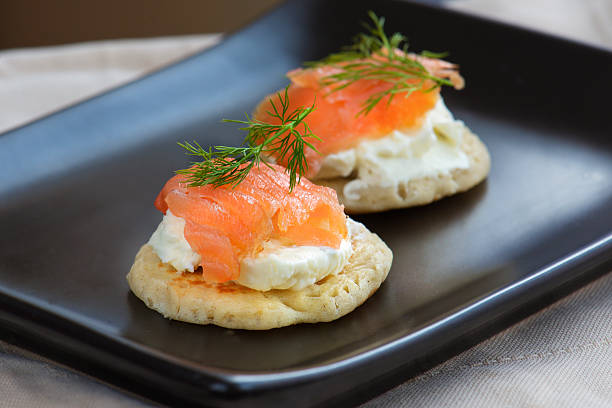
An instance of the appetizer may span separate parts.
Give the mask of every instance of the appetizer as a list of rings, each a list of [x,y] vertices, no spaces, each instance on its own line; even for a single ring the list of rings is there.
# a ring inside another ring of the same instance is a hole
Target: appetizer
[[[371,212],[426,204],[443,197],[467,190],[486,178],[490,165],[489,153],[483,143],[460,121],[455,119],[445,105],[440,93],[441,85],[448,85],[458,89],[464,88],[464,81],[454,64],[438,59],[443,55],[425,52],[419,55],[408,52],[404,35],[397,33],[388,38],[384,31],[384,19],[370,12],[371,23],[367,32],[357,36],[353,45],[320,61],[307,63],[307,68],[294,69],[287,74],[291,82],[287,90],[292,106],[313,106],[314,110],[305,121],[311,130],[321,139],[312,140],[312,148],[305,151],[308,164],[306,176],[315,183],[334,188],[347,211],[351,213]],[[258,105],[252,117],[257,121],[277,123],[271,108],[278,96],[269,96]],[[280,164],[287,165],[286,157],[276,155],[270,158]]]
[[[375,292],[387,276],[392,260],[392,253],[380,238],[346,216],[334,190],[313,184],[301,176],[307,169],[304,151],[315,137],[303,120],[313,109],[300,107],[291,112],[286,93],[277,95],[280,104],[271,104],[280,121],[275,125],[249,121],[231,121],[247,124],[246,147],[220,146],[206,150],[196,143],[180,144],[192,155],[203,158],[170,179],[156,198],[155,205],[165,216],[147,243],[141,248],[127,277],[131,290],[149,307],[172,319],[201,324],[213,324],[232,329],[270,329],[294,324],[331,321],[351,312]],[[261,162],[262,157],[274,153],[286,159],[288,167]],[[263,138],[262,144],[252,143]]]

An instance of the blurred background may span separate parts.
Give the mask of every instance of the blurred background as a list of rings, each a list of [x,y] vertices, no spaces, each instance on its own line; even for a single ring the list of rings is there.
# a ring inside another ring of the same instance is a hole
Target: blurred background
[[[87,41],[127,38],[136,38],[177,35],[226,32],[234,30],[257,17],[281,2],[281,0],[179,0],[175,1],[161,0],[108,0],[100,1],[78,0],[0,0],[0,49],[53,45]]]
[[[139,38],[193,34],[229,32],[256,18],[284,0],[115,0],[97,1],[77,0],[0,0],[0,49],[53,45],[89,41],[125,38]],[[411,0],[415,2],[433,4],[470,12],[561,35],[607,47],[612,36],[612,25],[608,23],[612,17],[612,0]]]

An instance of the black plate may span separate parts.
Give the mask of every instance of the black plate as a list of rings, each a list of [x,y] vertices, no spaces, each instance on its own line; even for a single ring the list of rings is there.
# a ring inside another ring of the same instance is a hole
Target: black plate
[[[219,46],[132,83],[0,136],[0,320],[4,337],[21,342],[59,360],[157,400],[235,406],[291,401],[296,405],[354,403],[395,384],[471,344],[609,268],[612,255],[612,124],[609,113],[611,53],[473,17],[398,1],[330,1],[291,2],[226,40]],[[166,179],[187,161],[175,141],[196,139],[206,144],[237,144],[243,136],[234,128],[220,123],[220,118],[239,118],[266,94],[287,84],[283,73],[305,61],[323,56],[349,40],[370,8],[388,18],[388,30],[407,33],[415,49],[449,50],[468,81],[463,92],[443,91],[449,108],[483,138],[490,150],[493,164],[489,180],[470,191],[425,207],[357,217],[386,241],[396,256],[388,279],[375,296],[349,315],[332,323],[298,326],[263,332],[234,331],[167,321],[130,294],[124,278],[140,245],[147,240],[161,218],[151,203]]]

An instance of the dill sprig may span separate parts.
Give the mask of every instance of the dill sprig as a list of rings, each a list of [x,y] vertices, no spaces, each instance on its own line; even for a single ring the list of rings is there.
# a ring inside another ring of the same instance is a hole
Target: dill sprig
[[[198,162],[192,162],[190,167],[175,172],[186,176],[187,185],[191,187],[195,186],[212,185],[216,187],[227,185],[234,187],[244,180],[253,167],[258,166],[262,163],[269,166],[263,158],[273,156],[278,160],[287,162],[286,170],[290,179],[290,193],[300,180],[302,175],[308,171],[308,165],[305,154],[306,147],[318,151],[307,139],[312,138],[320,140],[312,131],[304,120],[314,109],[314,104],[309,107],[300,107],[289,113],[288,86],[283,93],[277,93],[278,105],[270,98],[271,111],[267,112],[270,117],[278,120],[280,124],[273,124],[251,119],[246,113],[246,120],[233,120],[223,119],[224,122],[235,123],[245,125],[239,129],[248,132],[242,147],[216,146],[205,149],[196,142],[177,143],[185,149],[188,155],[203,158]]]
[[[344,47],[342,51],[332,54],[319,61],[304,63],[308,67],[318,67],[324,65],[331,65],[338,69],[337,73],[323,77],[322,84],[329,87],[331,93],[341,90],[360,80],[377,80],[388,82],[391,86],[387,89],[370,95],[357,115],[368,114],[384,97],[389,96],[387,103],[391,102],[395,95],[402,93],[407,97],[413,92],[424,88],[427,80],[432,81],[433,85],[424,91],[431,91],[443,85],[453,85],[451,81],[431,74],[418,60],[408,54],[408,47],[407,38],[400,33],[395,33],[389,38],[385,33],[384,28],[385,18],[377,16],[373,11],[369,11],[368,15],[373,24],[362,23],[367,32],[358,34],[355,38],[352,45]],[[420,56],[430,58],[441,58],[447,54],[424,51]]]

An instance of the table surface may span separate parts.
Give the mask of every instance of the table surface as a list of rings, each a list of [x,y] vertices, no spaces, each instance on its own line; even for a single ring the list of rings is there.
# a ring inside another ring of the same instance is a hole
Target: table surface
[[[612,325],[609,318],[612,314],[612,274],[608,274],[575,293],[437,367],[392,389],[363,405],[367,407],[428,407],[451,406],[462,407],[521,406],[566,407],[577,406],[612,407]],[[107,88],[132,79],[182,56],[207,47],[219,40],[219,36],[197,36],[143,40],[127,40],[0,52],[0,132],[13,127]],[[20,407],[42,406],[135,407],[152,405],[138,397],[61,366],[44,358],[4,342],[0,342],[0,393],[3,397],[3,406]],[[612,2],[608,0],[458,0],[439,3],[449,8],[475,13],[606,48],[612,49]]]

